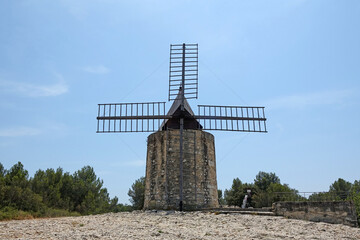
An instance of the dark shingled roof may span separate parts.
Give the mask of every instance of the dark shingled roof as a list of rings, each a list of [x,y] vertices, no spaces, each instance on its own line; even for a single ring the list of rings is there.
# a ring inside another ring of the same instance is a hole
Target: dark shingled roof
[[[172,118],[164,120],[164,121],[161,126],[161,130],[172,129],[179,129],[180,127],[181,104],[181,102],[182,90],[180,89],[178,94],[167,114],[172,116]],[[202,129],[202,127],[198,121],[194,118],[194,113],[191,108],[188,102],[185,97],[184,102],[184,109],[185,113],[184,122],[184,129]]]

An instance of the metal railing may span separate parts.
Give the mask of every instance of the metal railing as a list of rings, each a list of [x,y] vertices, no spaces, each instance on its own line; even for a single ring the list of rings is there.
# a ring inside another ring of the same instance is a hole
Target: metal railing
[[[348,200],[350,196],[350,192],[346,191],[338,191],[336,192],[278,192],[268,193],[269,195],[270,196],[274,198],[278,198],[286,200],[288,199],[292,201],[341,201]]]

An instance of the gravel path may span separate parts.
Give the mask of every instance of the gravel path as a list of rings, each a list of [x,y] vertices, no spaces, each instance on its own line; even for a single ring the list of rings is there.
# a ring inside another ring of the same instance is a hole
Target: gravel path
[[[342,225],[335,224],[319,223],[288,219],[281,217],[264,216],[231,214],[226,215],[222,214],[217,215],[213,213],[191,212],[184,213],[159,211],[161,212],[150,212],[112,213],[99,215],[76,217],[69,217],[46,219],[20,220],[0,222],[0,239],[120,239],[360,239],[360,228],[354,228]]]

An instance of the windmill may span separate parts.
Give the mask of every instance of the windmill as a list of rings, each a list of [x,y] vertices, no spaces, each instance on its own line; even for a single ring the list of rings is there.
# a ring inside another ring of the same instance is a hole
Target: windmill
[[[97,128],[97,133],[140,132],[156,132],[148,136],[148,146],[146,170],[145,202],[144,209],[158,208],[167,209],[198,209],[218,207],[217,193],[214,136],[203,130],[211,130],[267,133],[264,107],[232,106],[198,105],[198,113],[194,114],[187,100],[198,98],[198,44],[170,44],[169,88],[168,100],[173,102],[168,112],[165,112],[165,102],[117,103],[98,105]]]

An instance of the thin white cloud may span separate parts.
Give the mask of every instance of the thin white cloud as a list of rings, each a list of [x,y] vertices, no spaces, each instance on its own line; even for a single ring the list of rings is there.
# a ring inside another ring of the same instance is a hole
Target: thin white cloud
[[[348,98],[355,93],[351,90],[334,90],[332,91],[326,91],[320,92],[310,93],[299,95],[293,95],[281,97],[267,101],[265,104],[269,109],[290,108],[302,108],[310,106],[322,105],[337,104],[342,103]]]
[[[56,96],[61,95],[67,92],[68,92],[68,87],[61,75],[57,74],[56,73],[56,77],[58,78],[58,83],[57,83],[50,85],[38,85],[22,82],[8,81],[4,80],[0,80],[0,91],[14,93],[29,97],[41,97]]]
[[[41,134],[42,132],[40,129],[27,127],[16,127],[18,128],[14,128],[0,129],[0,137],[16,137],[29,136],[33,136]]]
[[[0,129],[0,137],[16,137],[31,136],[44,135],[61,136],[66,135],[68,134],[68,130],[67,126],[61,123],[53,122],[46,122],[43,121],[37,125],[42,126],[40,127],[15,126],[11,126],[3,128]]]
[[[102,65],[97,65],[99,66],[88,66],[83,68],[82,67],[83,71],[90,73],[99,74],[106,74],[110,72],[110,69]]]

